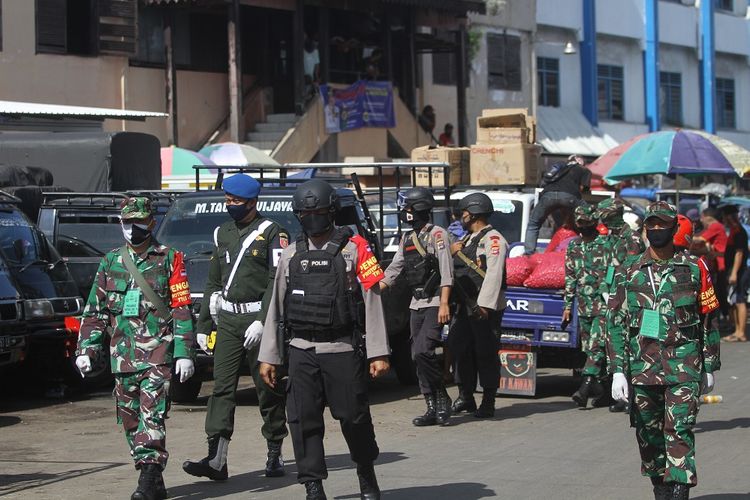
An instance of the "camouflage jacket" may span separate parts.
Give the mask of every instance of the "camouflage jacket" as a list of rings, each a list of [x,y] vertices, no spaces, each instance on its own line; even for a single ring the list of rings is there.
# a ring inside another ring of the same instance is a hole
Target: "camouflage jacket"
[[[626,224],[619,228],[612,228],[610,234],[601,237],[605,247],[606,257],[608,268],[605,274],[605,278],[602,282],[602,290],[603,297],[613,293],[614,278],[616,274],[622,270],[624,263],[629,256],[642,254],[645,249],[645,245],[640,237]]]
[[[714,311],[719,307],[707,267],[696,258],[683,251],[677,252],[673,258],[666,261],[656,261],[648,250],[641,255],[626,258],[624,271],[616,274],[615,293],[609,297],[607,317],[609,349],[613,352],[613,372],[629,373],[635,385],[668,385],[701,380],[701,371],[712,372],[720,368],[718,323]],[[647,310],[655,310],[655,321],[644,320]]]
[[[579,316],[595,316],[599,314],[603,304],[598,293],[606,266],[604,249],[599,236],[594,241],[586,242],[579,238],[575,239],[569,243],[566,254],[565,263],[565,282],[564,305],[566,309],[572,308],[573,299],[577,298],[577,312]]]
[[[113,373],[128,373],[143,370],[153,366],[170,364],[174,358],[192,358],[194,354],[193,320],[190,309],[190,294],[182,253],[157,243],[149,246],[144,258],[129,249],[131,257],[151,287],[171,311],[174,322],[162,317],[154,304],[149,302],[123,264],[119,249],[110,251],[101,261],[83,314],[78,341],[78,355],[86,354],[93,358],[103,355],[105,334],[109,334],[110,339],[109,354]],[[130,291],[139,291],[137,315],[125,316],[125,296]]]

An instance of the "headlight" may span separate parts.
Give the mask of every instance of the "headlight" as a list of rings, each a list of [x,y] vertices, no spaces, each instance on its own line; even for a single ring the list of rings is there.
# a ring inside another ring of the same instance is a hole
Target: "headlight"
[[[569,342],[569,333],[565,331],[542,331],[542,341],[549,342],[560,342],[565,343]]]
[[[54,317],[55,313],[51,301],[44,299],[39,299],[35,300],[28,300],[24,301],[25,319],[45,319]]]

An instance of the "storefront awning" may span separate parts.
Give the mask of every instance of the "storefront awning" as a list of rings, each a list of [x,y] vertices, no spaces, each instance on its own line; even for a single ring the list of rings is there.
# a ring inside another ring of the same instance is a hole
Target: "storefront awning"
[[[618,145],[617,140],[593,127],[580,111],[574,109],[543,106],[538,106],[537,111],[538,142],[544,147],[545,151],[551,154],[561,155],[580,154],[578,155],[598,157]]]
[[[19,117],[52,118],[70,118],[92,120],[117,119],[126,120],[138,120],[142,121],[148,118],[154,117],[163,118],[169,116],[164,113],[158,112],[105,108],[36,103],[11,101],[0,101],[0,116]]]
[[[469,12],[473,12],[481,14],[485,14],[485,0],[380,0],[384,3],[389,3],[442,11],[449,11],[462,14]]]

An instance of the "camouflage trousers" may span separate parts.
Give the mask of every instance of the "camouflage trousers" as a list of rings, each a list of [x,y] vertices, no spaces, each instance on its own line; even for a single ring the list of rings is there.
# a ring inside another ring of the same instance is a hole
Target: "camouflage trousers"
[[[698,411],[699,382],[688,382],[680,384],[665,386],[655,386],[633,385],[633,403],[631,411],[631,424],[635,427],[642,463],[641,471],[644,476],[653,477],[663,477],[663,481],[693,485],[697,484],[695,461],[695,443],[693,429]]]
[[[116,374],[114,395],[116,399],[117,421],[123,426],[127,443],[137,468],[143,463],[155,463],[165,467],[167,462],[168,454],[165,446],[166,438],[165,422],[169,406],[168,396],[171,376],[171,365],[161,365],[137,372]]]
[[[599,315],[595,316],[578,316],[579,328],[579,333],[581,340],[582,350],[586,356],[586,361],[582,373],[583,376],[592,376],[598,379],[604,378],[606,374],[606,360],[605,315]]]

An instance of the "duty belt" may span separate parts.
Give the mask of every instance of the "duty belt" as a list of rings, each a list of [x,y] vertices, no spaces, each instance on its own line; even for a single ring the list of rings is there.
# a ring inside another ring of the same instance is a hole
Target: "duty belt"
[[[236,314],[246,314],[259,312],[261,309],[262,301],[242,303],[236,303],[230,302],[226,300],[221,300],[221,309],[228,312],[232,312]]]
[[[334,330],[330,331],[317,331],[319,332],[307,331],[299,332],[293,331],[292,339],[301,339],[309,342],[326,343],[330,343],[337,342],[351,344],[352,342],[352,333],[344,330]]]

